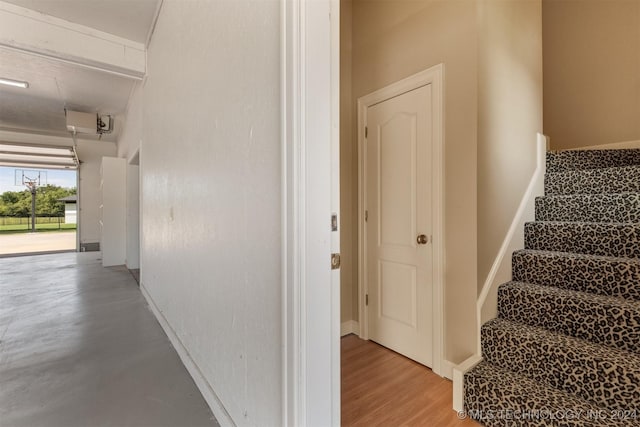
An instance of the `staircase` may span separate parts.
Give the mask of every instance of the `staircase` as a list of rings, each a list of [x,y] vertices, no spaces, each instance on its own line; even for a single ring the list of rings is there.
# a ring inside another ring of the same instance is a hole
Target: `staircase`
[[[600,150],[596,151],[571,151],[548,153],[544,196],[536,199],[536,221],[525,225],[525,249],[515,252],[512,259],[512,281],[501,285],[498,291],[498,317],[482,325],[481,336],[483,361],[465,375],[465,408],[469,416],[488,426],[640,426],[640,150]]]

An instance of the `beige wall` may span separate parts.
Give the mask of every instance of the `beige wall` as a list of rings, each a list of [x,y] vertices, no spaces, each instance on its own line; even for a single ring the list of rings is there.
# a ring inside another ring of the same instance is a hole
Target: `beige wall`
[[[552,149],[563,149],[636,140],[640,140],[640,0],[583,0],[579,1],[555,0],[543,0],[544,65],[544,132],[550,136]]]
[[[445,67],[445,236],[446,259],[445,290],[445,357],[452,362],[459,362],[476,350],[476,299],[508,229],[535,166],[536,133],[542,131],[542,11],[540,0],[383,1],[361,0],[343,0],[341,125],[342,149],[342,250],[348,260],[357,262],[357,155],[356,102],[358,98],[415,73],[440,63]],[[357,266],[347,264],[342,273],[343,287],[342,320],[357,319]],[[351,30],[346,24],[350,18]]]
[[[478,2],[478,231],[478,292],[481,289],[513,219],[536,165],[536,132],[542,132],[542,29],[540,0],[483,0]]]
[[[352,31],[352,95],[350,112],[342,112],[342,119],[351,118],[344,123],[355,124],[357,115],[355,102],[358,98],[420,71],[441,63],[445,66],[445,226],[446,267],[445,302],[445,358],[458,363],[475,351],[476,253],[476,169],[477,99],[476,62],[476,5],[474,1],[379,1],[353,0]],[[342,249],[351,248],[353,261],[357,260],[357,235],[354,229],[357,225],[357,142],[355,125],[349,130],[342,128],[342,193],[354,195],[351,201],[343,204],[343,224],[350,224],[353,230],[344,238],[349,229],[343,225]],[[349,272],[351,286],[357,287],[356,272]],[[357,319],[357,312],[353,306],[352,315]],[[357,295],[354,289],[350,295]]]
[[[341,217],[340,232],[341,254],[341,322],[358,319],[358,260],[357,256],[358,244],[357,238],[358,234],[357,212],[358,208],[357,195],[357,174],[353,167],[357,164],[357,144],[351,143],[352,127],[355,119],[351,92],[352,86],[352,0],[341,0],[340,5],[341,22],[340,29],[340,41],[341,45],[340,60],[340,138],[343,142],[340,147],[340,156],[341,160],[340,169],[341,180],[340,197]]]

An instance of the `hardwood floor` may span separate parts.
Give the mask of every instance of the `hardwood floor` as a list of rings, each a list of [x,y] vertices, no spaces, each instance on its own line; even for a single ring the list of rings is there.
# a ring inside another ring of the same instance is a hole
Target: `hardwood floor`
[[[429,369],[371,341],[364,341],[354,335],[348,335],[341,339],[341,382],[342,404],[341,422],[343,426],[422,426],[426,427],[469,426],[481,425],[469,419],[459,420],[456,412],[452,408],[452,382],[436,375]]]

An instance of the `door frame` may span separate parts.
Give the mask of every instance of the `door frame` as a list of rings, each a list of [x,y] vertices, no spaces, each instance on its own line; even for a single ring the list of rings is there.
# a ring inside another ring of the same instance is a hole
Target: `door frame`
[[[282,402],[283,426],[340,426],[340,270],[331,269],[331,254],[339,251],[339,231],[331,231],[332,213],[339,213],[339,37],[340,11],[339,0],[281,0],[281,77],[282,247]]]
[[[362,97],[357,100],[358,120],[358,229],[359,233],[358,244],[358,297],[360,337],[369,340],[369,320],[364,296],[368,293],[367,278],[367,239],[365,221],[366,193],[366,139],[364,130],[367,125],[367,109],[371,106],[429,84],[432,84],[432,112],[433,116],[432,139],[432,193],[433,201],[432,205],[433,233],[432,241],[433,267],[432,308],[433,316],[432,371],[438,375],[445,376],[444,367],[444,246],[444,118],[443,93],[444,65],[440,64],[415,74]]]
[[[139,146],[127,160],[127,177],[126,181],[127,201],[127,205],[126,209],[127,213],[126,227],[127,243],[126,266],[130,269],[140,269],[140,221],[141,215],[140,206],[140,184],[141,180],[140,165],[140,150]],[[131,216],[131,207],[129,204],[133,199],[137,205],[138,215]],[[130,194],[131,184],[134,180],[136,181],[135,192],[136,197],[132,199]],[[137,233],[131,233],[131,229],[137,229]],[[135,253],[135,262],[132,263],[132,257]],[[135,169],[136,174],[131,174],[134,167]],[[134,253],[129,253],[131,249]]]
[[[76,252],[82,252],[81,227],[81,181],[80,176],[82,164],[78,160],[78,165],[76,169],[76,193],[77,197],[76,212]],[[76,146],[74,141],[73,151],[77,158]]]

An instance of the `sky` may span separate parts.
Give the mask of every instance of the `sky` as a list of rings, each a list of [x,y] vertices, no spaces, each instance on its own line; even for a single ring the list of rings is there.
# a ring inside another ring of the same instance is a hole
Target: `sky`
[[[65,188],[69,188],[76,187],[76,170],[44,170],[46,173],[46,184],[56,185]],[[14,185],[15,181],[15,175],[16,169],[20,169],[22,168],[8,167],[0,167],[0,194],[1,194],[7,191],[21,191],[25,190],[25,186],[21,185]]]

